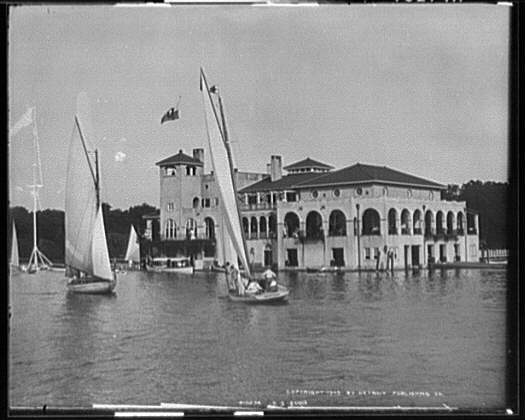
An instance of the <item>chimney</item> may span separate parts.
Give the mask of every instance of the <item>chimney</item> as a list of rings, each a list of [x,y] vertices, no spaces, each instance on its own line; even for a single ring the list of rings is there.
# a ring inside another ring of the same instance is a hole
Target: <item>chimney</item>
[[[194,158],[204,163],[204,149],[200,148],[195,148],[197,149],[193,149],[193,158]]]
[[[270,172],[272,182],[276,181],[282,178],[282,163],[281,156],[276,155],[272,155],[271,158],[270,169],[271,167],[271,174]]]
[[[266,166],[266,173],[269,175],[271,175],[271,165],[269,162]]]

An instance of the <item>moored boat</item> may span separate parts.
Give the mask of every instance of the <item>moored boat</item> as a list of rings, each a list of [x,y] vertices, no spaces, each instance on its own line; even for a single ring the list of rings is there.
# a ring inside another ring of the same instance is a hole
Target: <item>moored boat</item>
[[[146,271],[157,272],[171,273],[184,274],[192,274],[194,270],[192,265],[190,259],[185,257],[174,258],[166,257],[158,257],[152,259],[150,264],[146,265]]]

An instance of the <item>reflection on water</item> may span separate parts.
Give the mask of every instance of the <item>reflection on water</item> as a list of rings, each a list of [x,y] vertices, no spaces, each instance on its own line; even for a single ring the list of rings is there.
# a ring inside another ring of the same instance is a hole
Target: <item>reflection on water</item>
[[[120,276],[115,296],[78,295],[65,293],[65,281],[60,273],[19,274],[10,279],[10,301],[12,311],[10,338],[10,405],[88,405],[92,403],[121,403],[154,404],[169,402],[216,404],[237,404],[241,401],[256,400],[264,402],[300,400],[310,405],[447,405],[465,407],[501,407],[504,401],[505,307],[506,277],[504,272],[471,270],[437,270],[389,274],[363,273],[281,273],[280,278],[291,290],[289,304],[281,306],[249,306],[227,300],[222,274],[201,273],[190,276],[132,272]]]

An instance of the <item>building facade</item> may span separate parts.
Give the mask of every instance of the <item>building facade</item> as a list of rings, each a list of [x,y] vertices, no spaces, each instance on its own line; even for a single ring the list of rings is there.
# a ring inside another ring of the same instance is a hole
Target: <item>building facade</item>
[[[386,167],[357,164],[334,171],[332,166],[308,158],[283,168],[281,156],[272,156],[266,173],[235,172],[243,227],[250,261],[255,267],[270,266],[297,268],[345,267],[349,269],[375,269],[377,264],[386,264],[385,255],[392,254],[394,269],[424,267],[430,262],[479,261],[478,216],[467,210],[465,202],[446,201],[441,199],[441,193],[446,187],[440,184]],[[223,227],[221,205],[213,173],[204,173],[204,149],[194,149],[192,157],[182,152],[159,162],[161,187],[159,237],[150,242],[150,253],[169,256],[190,255],[204,267],[220,253]]]

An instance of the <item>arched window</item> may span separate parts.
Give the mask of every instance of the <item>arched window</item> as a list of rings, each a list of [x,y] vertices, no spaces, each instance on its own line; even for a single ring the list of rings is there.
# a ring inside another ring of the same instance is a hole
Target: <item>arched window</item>
[[[215,239],[215,224],[213,219],[209,217],[204,218],[205,226],[205,230],[206,238],[209,239]]]
[[[193,200],[192,204],[194,209],[198,208],[199,206],[199,199],[198,197],[194,197]]]
[[[343,212],[339,210],[335,210],[331,212],[329,219],[329,236],[346,236],[346,218]]]
[[[462,212],[460,210],[457,215],[457,231],[458,235],[463,235],[464,233],[464,216]]]
[[[269,237],[273,238],[274,237],[275,237],[277,230],[277,221],[275,214],[271,213],[268,220],[269,230]]]
[[[434,233],[432,227],[434,220],[434,216],[432,212],[433,211],[427,210],[425,214],[425,230],[424,234],[426,238],[430,236]]]
[[[454,213],[451,211],[450,210],[447,214],[447,234],[453,234],[454,232]]]
[[[391,208],[388,213],[388,234],[391,235],[396,235],[398,234],[397,227],[397,211],[393,208]]]
[[[418,208],[414,211],[413,220],[413,234],[422,234],[422,217],[421,212]]]
[[[197,237],[197,226],[196,221],[192,218],[188,218],[186,222],[186,238],[189,239],[196,239]]]
[[[441,234],[444,233],[444,228],[443,224],[444,220],[444,216],[442,211],[438,211],[436,215],[436,232],[437,234]]]
[[[380,228],[380,218],[379,214],[375,209],[369,208],[364,211],[362,218],[362,225],[363,223],[362,234],[365,235],[381,235]]]
[[[267,236],[267,224],[266,217],[262,216],[261,215],[259,222],[259,232],[260,238],[266,238]]]
[[[472,213],[467,212],[467,233],[470,234],[476,234],[475,215],[476,214]]]
[[[245,237],[248,237],[249,231],[249,223],[247,218],[245,217],[242,218],[243,231],[245,235]]]
[[[253,239],[257,238],[258,224],[257,219],[256,217],[252,217],[251,220],[251,236],[249,236]]]
[[[322,224],[322,218],[319,213],[315,211],[311,211],[307,216],[306,221],[306,238],[314,240],[321,239],[323,235]]]
[[[174,220],[172,219],[168,219],[166,220],[165,229],[165,235],[166,239],[174,239],[176,236],[176,225]]]
[[[401,214],[401,234],[405,235],[410,234],[410,225],[411,227],[410,213],[407,209],[403,209],[402,213]]]
[[[286,237],[291,237],[296,236],[299,230],[299,218],[296,214],[292,212],[288,212],[285,216],[284,221],[285,232],[284,232]]]

